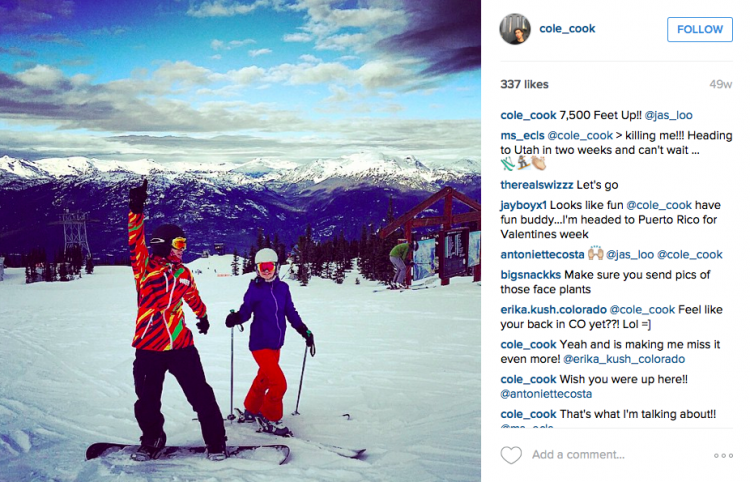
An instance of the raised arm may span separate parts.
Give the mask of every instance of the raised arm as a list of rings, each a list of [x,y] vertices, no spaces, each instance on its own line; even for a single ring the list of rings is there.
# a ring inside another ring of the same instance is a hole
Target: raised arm
[[[147,197],[147,180],[144,180],[142,185],[138,187],[130,189],[129,194],[128,237],[128,242],[130,254],[130,261],[136,283],[138,287],[138,281],[143,275],[145,271],[148,258],[148,252],[145,241],[145,234],[143,208]]]

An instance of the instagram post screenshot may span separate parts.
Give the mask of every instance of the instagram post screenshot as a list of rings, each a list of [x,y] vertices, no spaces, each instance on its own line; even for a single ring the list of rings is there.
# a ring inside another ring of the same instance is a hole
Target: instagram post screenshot
[[[482,314],[481,251],[482,151],[482,0],[0,0],[0,482],[190,482],[399,482],[478,481],[482,479]]]
[[[746,153],[748,56],[742,29],[749,8],[741,2],[484,2],[482,6],[482,131],[484,212],[484,280],[482,306],[482,480],[727,480],[749,480],[745,376],[748,371],[746,340],[748,200]]]

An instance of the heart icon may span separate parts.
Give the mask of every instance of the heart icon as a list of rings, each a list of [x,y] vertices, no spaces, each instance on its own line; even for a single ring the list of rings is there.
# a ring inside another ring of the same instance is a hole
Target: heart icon
[[[507,463],[512,464],[516,462],[521,458],[522,454],[522,450],[518,447],[503,447],[501,451],[501,456]]]

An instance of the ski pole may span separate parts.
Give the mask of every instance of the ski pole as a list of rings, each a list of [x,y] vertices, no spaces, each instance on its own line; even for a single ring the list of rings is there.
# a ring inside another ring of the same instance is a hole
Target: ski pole
[[[231,331],[231,340],[230,373],[230,412],[226,419],[230,420],[230,421],[235,419],[233,407],[233,384],[234,350],[234,326],[232,326]]]
[[[302,370],[300,378],[300,383],[298,393],[297,403],[295,409],[295,411],[291,414],[294,415],[299,415],[298,409],[299,405],[300,398],[303,379],[306,361],[307,351],[308,353],[308,348],[309,347],[305,346],[305,352],[303,360]]]
[[[234,361],[234,326],[232,326],[231,331],[231,344],[230,367],[230,412],[226,419],[231,421],[235,419],[233,404],[233,383]],[[233,313],[236,311],[232,309],[229,313]]]

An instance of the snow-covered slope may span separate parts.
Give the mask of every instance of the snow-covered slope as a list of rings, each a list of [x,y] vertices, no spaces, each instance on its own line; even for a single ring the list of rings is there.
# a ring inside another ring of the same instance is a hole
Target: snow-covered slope
[[[125,468],[109,466],[104,460],[84,461],[85,447],[97,441],[136,443],[140,434],[133,415],[132,338],[135,308],[132,273],[128,267],[97,267],[94,274],[72,282],[25,285],[23,269],[8,269],[0,288],[0,330],[0,480],[17,481],[241,481],[289,482],[480,481],[480,288],[465,278],[453,279],[450,286],[404,292],[373,292],[374,284],[351,275],[342,286],[315,278],[307,288],[289,282],[296,306],[315,336],[318,354],[307,358],[298,416],[290,416],[296,405],[304,348],[302,338],[289,329],[280,360],[290,386],[285,397],[284,419],[299,438],[343,446],[368,448],[364,460],[349,460],[294,439],[271,440],[246,426],[227,423],[228,444],[287,443],[293,452],[290,461],[282,466],[231,459],[217,463],[200,458],[151,464],[134,462]],[[191,264],[201,294],[207,305],[211,327],[207,337],[194,332],[209,383],[213,387],[223,413],[230,410],[230,331],[222,323],[227,312],[238,307],[250,278],[217,276],[229,270],[231,255],[197,260]],[[168,375],[162,399],[169,444],[202,445],[200,428],[175,379]],[[235,331],[234,407],[240,405],[257,369],[247,347],[247,332]],[[187,325],[193,330],[195,321],[187,309]]]

